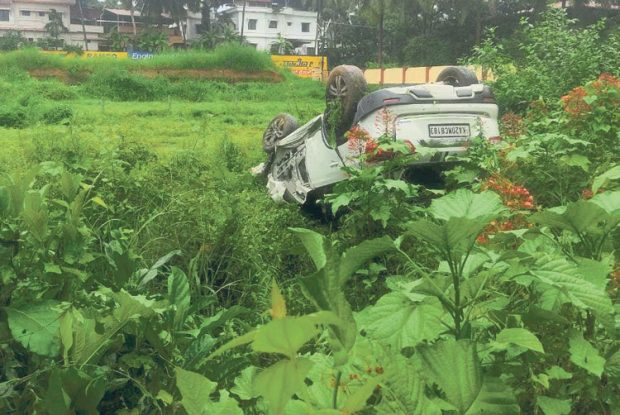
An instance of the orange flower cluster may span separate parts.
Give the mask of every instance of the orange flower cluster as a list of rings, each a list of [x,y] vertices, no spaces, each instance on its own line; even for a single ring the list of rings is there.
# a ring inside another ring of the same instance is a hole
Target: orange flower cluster
[[[579,117],[590,112],[592,110],[592,106],[586,102],[585,98],[589,96],[598,96],[603,95],[614,89],[620,89],[620,80],[609,74],[603,72],[596,81],[590,83],[585,86],[580,86],[575,88],[566,95],[561,98],[564,110],[572,117]],[[620,102],[616,102],[616,104],[620,104]]]
[[[345,134],[347,141],[349,149],[360,154],[367,151],[366,150],[369,141],[372,141],[370,134],[363,128],[358,125],[355,125]]]
[[[524,210],[530,210],[535,209],[533,197],[525,187],[516,185],[509,180],[496,174],[488,179],[482,186],[482,190],[492,190],[498,193],[501,197],[503,202],[512,212],[517,212],[511,219],[500,221],[492,221],[483,232],[477,238],[477,242],[481,244],[487,243],[490,236],[498,232],[507,231],[529,227],[529,223],[526,221],[524,216],[518,212]]]
[[[516,138],[523,134],[525,129],[522,117],[512,112],[509,112],[502,116],[501,121],[501,125],[502,135],[512,138]]]
[[[498,193],[502,198],[504,205],[513,210],[534,209],[534,202],[533,197],[525,187],[514,184],[509,180],[494,173],[482,186],[482,190],[490,189]]]

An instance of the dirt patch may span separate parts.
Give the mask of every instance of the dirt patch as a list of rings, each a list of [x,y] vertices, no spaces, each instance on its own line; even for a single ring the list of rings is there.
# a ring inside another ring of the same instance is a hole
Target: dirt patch
[[[219,69],[202,70],[202,69],[142,69],[135,72],[150,78],[161,76],[173,79],[185,79],[189,78],[194,79],[217,80],[232,82],[245,82],[249,81],[270,82],[282,82],[285,78],[280,74],[273,71],[244,72],[231,70]]]
[[[220,69],[211,69],[207,70],[195,69],[140,69],[132,72],[149,78],[154,78],[160,76],[168,78],[172,80],[186,79],[216,80],[234,83],[237,82],[268,82],[275,83],[284,81],[284,77],[280,74],[274,71],[243,72],[239,71]],[[84,82],[91,73],[86,72],[72,73],[61,69],[51,68],[40,68],[27,71],[31,76],[37,78],[55,78],[68,84],[72,84]]]
[[[90,73],[86,71],[74,72],[69,72],[65,70],[54,68],[39,68],[35,69],[28,70],[29,75],[39,79],[54,78],[68,84],[78,84],[85,81],[90,75]]]

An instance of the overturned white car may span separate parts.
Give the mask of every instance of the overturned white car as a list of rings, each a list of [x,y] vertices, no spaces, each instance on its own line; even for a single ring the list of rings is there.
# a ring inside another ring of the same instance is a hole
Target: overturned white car
[[[359,154],[347,143],[346,132],[354,128],[372,139],[383,138],[388,130],[393,140],[406,141],[414,148],[419,149],[424,156],[417,158],[413,165],[445,165],[447,155],[465,152],[472,137],[491,139],[499,135],[497,120],[498,109],[489,87],[479,83],[474,73],[464,67],[449,67],[440,73],[436,83],[384,88],[366,95],[366,82],[360,69],[347,65],[337,67],[330,74],[326,90],[327,110],[299,128],[293,116],[281,113],[271,121],[263,136],[263,148],[270,156],[262,171],[267,175],[269,193],[274,200],[303,204],[313,192],[322,191],[327,187],[348,177],[342,167],[357,164]],[[330,138],[335,136],[335,145],[330,145]]]

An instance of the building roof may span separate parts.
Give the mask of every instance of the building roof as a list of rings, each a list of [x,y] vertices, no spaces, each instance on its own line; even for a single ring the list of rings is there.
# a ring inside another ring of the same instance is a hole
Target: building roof
[[[131,14],[130,10],[122,9],[108,8],[104,8],[105,11],[115,15],[122,16],[131,16]],[[136,10],[134,12],[134,17],[140,17],[141,15],[140,11]]]
[[[98,20],[100,18],[102,11],[99,9],[91,7],[82,7],[83,14],[85,20],[94,21]],[[76,5],[70,5],[70,13],[72,20],[81,18],[80,12],[80,8]]]

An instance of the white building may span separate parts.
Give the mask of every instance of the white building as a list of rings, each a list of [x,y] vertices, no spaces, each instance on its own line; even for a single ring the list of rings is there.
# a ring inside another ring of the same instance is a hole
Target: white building
[[[299,54],[314,54],[317,34],[317,12],[295,10],[289,7],[272,7],[272,0],[251,0],[246,2],[244,23],[242,23],[244,0],[235,0],[235,2],[226,5],[219,9],[217,13],[228,17],[234,24],[237,32],[241,33],[243,28],[243,36],[249,44],[254,46],[259,50],[264,50],[268,51],[283,38],[290,42]]]
[[[45,29],[45,25],[49,22],[48,13],[53,9],[62,15],[63,25],[70,31],[62,36],[66,43],[80,46],[84,49],[84,37],[81,24],[71,24],[72,17],[75,23],[75,17],[71,15],[71,6],[75,5],[75,0],[0,0],[0,36],[10,30],[19,31],[23,37],[32,42],[49,36]],[[103,26],[85,25],[86,35],[88,42],[88,50],[97,50],[99,37],[103,32]]]

